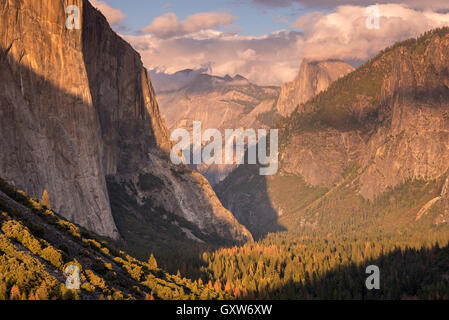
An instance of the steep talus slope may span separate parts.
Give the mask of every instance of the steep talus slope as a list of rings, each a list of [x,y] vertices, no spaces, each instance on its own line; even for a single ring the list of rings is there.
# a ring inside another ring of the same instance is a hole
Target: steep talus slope
[[[304,103],[314,96],[328,88],[331,83],[354,70],[353,67],[341,61],[328,60],[322,61],[312,61],[307,59],[303,59],[299,72],[297,76],[294,80],[283,85],[276,107],[277,111],[283,116],[288,116],[300,105]]]
[[[123,208],[116,207],[111,214],[110,196],[106,182],[130,186],[130,198],[140,206],[147,205],[144,215],[161,215],[168,212],[193,224],[198,228],[200,236],[233,242],[250,240],[251,236],[220,203],[206,181],[196,176],[188,168],[172,166],[168,156],[170,145],[168,133],[158,107],[148,74],[143,66],[139,56],[131,47],[111,30],[104,16],[87,1],[70,2],[80,8],[82,19],[80,30],[68,30],[65,25],[67,1],[46,1],[7,1],[0,4],[1,88],[0,93],[1,109],[0,167],[2,176],[35,197],[39,197],[47,189],[55,209],[65,217],[102,235],[117,238],[123,230],[132,226],[115,225],[114,218],[128,214]],[[141,176],[154,177],[154,184],[163,181],[158,189],[140,188],[139,181]]]
[[[304,227],[314,230],[323,229],[341,232],[360,228],[390,231],[417,227],[428,228],[447,221],[447,188],[443,188],[449,167],[448,157],[449,153],[449,85],[449,29],[445,28],[429,32],[419,38],[399,43],[385,50],[355,71],[333,83],[328,89],[302,105],[296,112],[278,124],[281,129],[280,172],[277,176],[265,178],[265,194],[271,206],[280,218],[280,224],[295,230]],[[237,197],[232,191],[235,185],[230,179],[217,187],[219,196],[226,207]],[[249,199],[253,185],[238,186],[247,190]],[[237,204],[232,209],[238,212],[245,204]],[[287,179],[299,181],[288,183],[282,181]],[[417,216],[426,216],[425,222]],[[291,194],[289,199],[283,194]]]

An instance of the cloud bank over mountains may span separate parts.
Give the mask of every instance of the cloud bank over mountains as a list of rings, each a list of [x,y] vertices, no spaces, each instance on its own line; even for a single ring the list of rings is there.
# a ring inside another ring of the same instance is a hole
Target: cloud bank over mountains
[[[198,69],[207,67],[211,73],[221,76],[240,74],[259,85],[279,85],[293,79],[297,74],[302,58],[321,59],[339,59],[349,61],[364,61],[395,42],[417,36],[430,29],[449,25],[449,1],[400,1],[405,3],[389,0],[387,4],[379,4],[377,7],[380,14],[380,29],[367,29],[366,24],[369,14],[366,9],[371,1],[343,0],[339,1],[321,0],[316,1],[302,0],[250,0],[262,6],[289,6],[295,3],[318,10],[286,23],[285,29],[261,36],[249,36],[229,29],[235,26],[236,17],[225,11],[197,13],[187,17],[182,21],[173,13],[168,13],[156,18],[135,34],[122,36],[139,51],[147,68],[167,73],[174,73],[183,69]],[[99,8],[113,25],[124,18],[111,10]],[[325,7],[332,9],[317,11]],[[378,0],[378,4],[387,2]]]
[[[185,68],[196,69],[207,67],[211,73],[221,76],[240,74],[254,82],[264,84],[280,84],[286,79],[294,78],[300,64],[302,38],[300,32],[283,31],[259,37],[245,36],[233,33],[227,33],[214,30],[203,30],[196,33],[185,36],[167,39],[161,39],[151,34],[140,36],[128,36],[124,37],[141,53],[145,65],[150,69],[156,69],[168,73],[173,73]]]

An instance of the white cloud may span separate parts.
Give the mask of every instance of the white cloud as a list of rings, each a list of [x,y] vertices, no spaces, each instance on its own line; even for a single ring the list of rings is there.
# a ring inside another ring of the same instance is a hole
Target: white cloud
[[[167,38],[189,34],[212,28],[227,26],[231,24],[235,17],[234,17],[227,13],[219,12],[209,12],[199,13],[189,16],[184,21],[180,21],[174,13],[170,12],[154,19],[151,24],[143,28],[140,32],[143,33],[150,33],[161,38]]]
[[[417,36],[426,31],[433,28],[449,25],[449,14],[442,14],[429,11],[415,10],[400,4],[378,5],[380,16],[380,29],[369,29],[365,26],[368,15],[364,6],[339,6],[335,12],[325,15],[318,12],[307,15],[296,20],[293,26],[302,29],[304,33],[304,53],[305,57],[317,59],[331,58],[344,59],[355,59],[364,60],[370,58],[381,50],[397,41]]]
[[[302,58],[321,59],[333,58],[345,60],[365,60],[375,55],[381,50],[397,41],[417,36],[427,30],[449,24],[449,15],[429,10],[412,9],[400,4],[379,5],[380,15],[380,30],[370,30],[366,28],[366,7],[349,5],[340,6],[330,13],[313,13],[298,19],[293,25],[302,30],[294,31],[281,31],[257,37],[219,31],[213,29],[226,21],[206,18],[199,16],[180,22],[176,16],[164,16],[160,23],[153,21],[150,34],[144,34],[125,37],[140,53],[147,68],[160,70],[170,74],[186,68],[197,69],[207,66],[211,73],[221,76],[240,74],[256,83],[266,85],[279,85],[293,79],[297,74]]]
[[[240,74],[259,84],[280,84],[287,80],[294,78],[299,68],[302,56],[301,44],[302,38],[300,33],[289,31],[278,32],[260,37],[254,37],[225,33],[214,30],[208,30],[186,36],[168,39],[159,38],[153,35],[133,36],[125,36],[126,40],[130,42],[142,56],[145,66],[149,69],[157,69],[169,73],[173,73],[183,69],[198,69],[206,66],[215,75],[222,76]]]
[[[113,26],[117,25],[122,22],[125,18],[126,17],[124,13],[118,9],[110,7],[106,2],[98,0],[91,0],[92,5],[102,12],[107,19],[109,23]]]

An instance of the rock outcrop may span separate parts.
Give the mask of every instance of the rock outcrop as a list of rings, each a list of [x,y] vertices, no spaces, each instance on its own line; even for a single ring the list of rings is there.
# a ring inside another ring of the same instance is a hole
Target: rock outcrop
[[[331,83],[354,70],[353,67],[341,61],[330,60],[320,61],[313,61],[306,59],[304,59],[301,64],[299,72],[297,76],[294,80],[283,85],[276,107],[278,112],[284,117],[288,116],[299,106],[307,101],[314,96],[328,88]]]
[[[389,191],[419,181],[424,181],[438,190],[440,181],[447,180],[442,190],[418,205],[418,210],[409,216],[424,216],[426,212],[437,212],[438,217],[432,216],[433,221],[438,224],[449,221],[447,175],[449,168],[449,27],[429,32],[417,39],[411,39],[388,48],[356,70],[331,84],[328,89],[305,103],[281,123],[280,177],[299,177],[305,181],[306,188],[299,184],[296,189],[319,194],[323,188],[329,191],[329,196],[342,192],[340,186],[345,182],[346,194],[338,194],[338,200],[332,199],[332,208],[340,206],[344,212],[348,206],[348,199],[363,199],[374,202]],[[249,176],[234,180],[239,182],[226,181],[216,188],[224,205],[233,204],[232,210],[243,214],[248,206],[245,201],[235,202],[236,196],[233,192],[235,188],[246,189],[250,200],[252,185],[242,186],[242,181],[248,180]],[[299,212],[305,195],[298,191],[296,203],[279,195],[275,197],[268,195],[271,211],[275,210],[280,216],[283,208],[289,207],[290,213]],[[316,211],[303,209],[312,215]],[[289,188],[284,183],[285,193]],[[285,205],[290,202],[296,205]]]
[[[157,214],[156,208],[162,208],[196,225],[205,235],[231,241],[245,241],[251,239],[249,232],[236,221],[230,212],[223,208],[208,184],[186,168],[173,166],[168,157],[170,143],[167,129],[161,116],[147,70],[143,67],[139,54],[110,28],[104,16],[86,0],[62,1],[7,0],[0,3],[0,165],[0,176],[38,199],[45,188],[48,192],[54,209],[65,217],[102,235],[114,238],[120,237],[112,214],[106,180],[132,185],[132,195],[139,204],[151,199],[155,211],[147,214]],[[66,7],[76,5],[80,11],[80,29],[66,29]],[[139,176],[149,174],[164,182],[162,188],[142,190],[138,182]]]
[[[436,179],[447,172],[449,165],[449,119],[448,115],[449,87],[449,35],[445,33],[435,32],[416,40],[400,43],[391,49],[387,50],[352,74],[338,81],[327,91],[304,105],[304,110],[289,118],[287,127],[291,129],[284,148],[283,158],[284,170],[303,176],[309,184],[329,187],[343,180],[343,170],[352,162],[357,162],[363,169],[360,179],[360,194],[369,199],[373,199],[390,187],[394,187],[408,180],[422,179],[427,180]]]

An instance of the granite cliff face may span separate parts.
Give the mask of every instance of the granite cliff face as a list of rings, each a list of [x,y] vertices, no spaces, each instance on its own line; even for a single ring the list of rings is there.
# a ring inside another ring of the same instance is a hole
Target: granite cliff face
[[[304,103],[314,96],[328,88],[331,83],[354,70],[353,67],[341,61],[328,60],[324,61],[313,61],[306,59],[304,59],[301,64],[299,72],[297,76],[294,80],[283,85],[276,107],[278,112],[283,116],[288,116],[300,105]]]
[[[129,195],[137,204],[147,204],[147,215],[155,215],[162,211],[171,213],[199,227],[199,235],[232,241],[245,241],[252,238],[247,230],[238,224],[230,212],[223,208],[207,182],[186,168],[172,165],[167,155],[170,147],[168,132],[159,110],[148,74],[137,52],[112,31],[103,15],[87,1],[57,1],[7,0],[0,3],[0,151],[0,173],[4,179],[23,189],[33,197],[40,198],[44,189],[48,190],[53,208],[65,217],[102,235],[118,239],[121,225],[116,226],[111,209],[108,183],[126,184]],[[66,7],[74,4],[80,9],[81,29],[66,29]],[[141,176],[152,177],[157,182],[163,181],[158,188],[143,188],[139,182]]]
[[[422,216],[428,216],[434,224],[448,222],[447,177],[449,166],[449,28],[433,30],[417,39],[410,39],[385,50],[355,71],[336,81],[326,90],[304,104],[281,124],[280,171],[277,177],[271,177],[262,182],[256,179],[258,185],[264,185],[264,190],[255,187],[250,183],[243,186],[242,182],[250,178],[243,170],[238,177],[230,177],[216,188],[223,205],[244,216],[247,203],[232,191],[238,187],[245,190],[249,200],[253,189],[266,194],[266,205],[259,211],[262,216],[280,216],[287,215],[289,219],[281,217],[291,226],[307,226],[318,229],[322,215],[321,208],[329,213],[341,208],[340,214],[357,213],[367,200],[384,211],[399,207],[400,193],[414,188],[422,182],[436,190],[432,197],[416,191],[409,191],[404,202],[414,206],[402,212],[409,212],[406,218],[401,217],[398,226],[411,217],[420,222]],[[385,194],[390,194],[388,200],[391,206],[385,210],[382,198]],[[341,218],[334,216],[329,217],[328,225]],[[364,199],[356,209],[350,206],[360,199]],[[442,188],[441,181],[447,181]]]
[[[36,198],[40,198],[44,189],[48,190],[54,207],[66,217],[103,235],[117,238],[118,234],[112,217],[104,178],[105,173],[102,161],[103,150],[97,110],[93,107],[87,72],[83,62],[82,30],[69,31],[65,27],[65,8],[69,5],[69,1],[2,1],[0,5],[1,28],[0,45],[1,49],[0,114],[1,150],[0,161],[1,175]],[[70,3],[83,9],[83,1],[75,1]]]
[[[449,167],[448,103],[449,99],[449,36],[443,32],[435,32],[422,37],[398,44],[394,47],[385,51],[353,73],[335,83],[329,90],[302,106],[303,110],[298,112],[286,121],[287,126],[283,160],[285,171],[301,175],[309,184],[330,187],[343,181],[343,172],[351,162],[355,162],[363,169],[360,176],[360,195],[372,200],[388,188],[396,186],[409,180],[423,179],[428,180],[435,179],[446,173]]]

